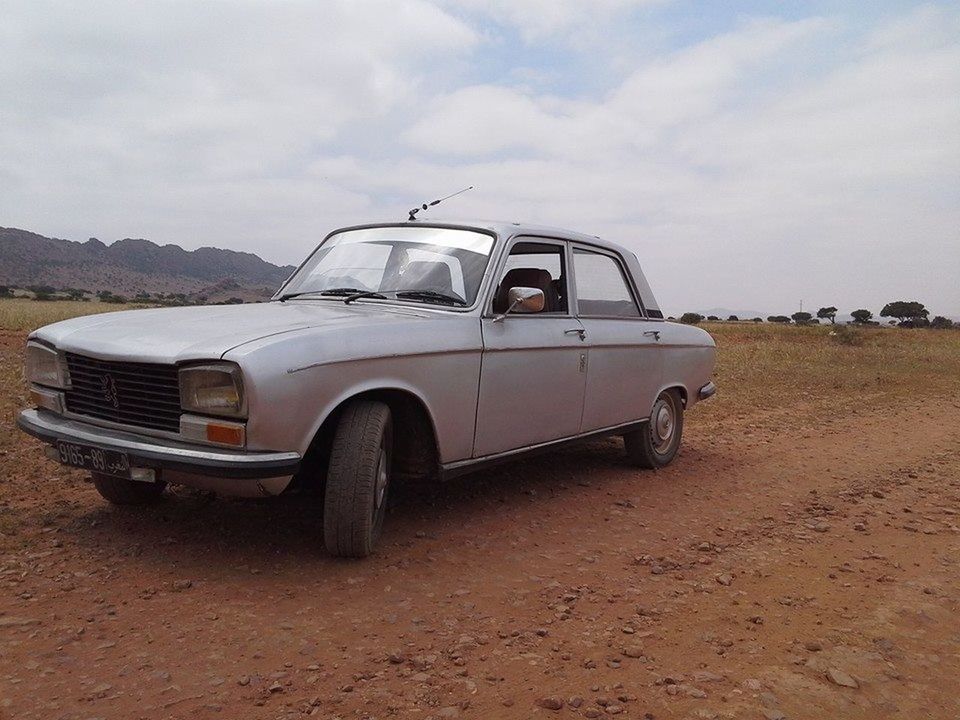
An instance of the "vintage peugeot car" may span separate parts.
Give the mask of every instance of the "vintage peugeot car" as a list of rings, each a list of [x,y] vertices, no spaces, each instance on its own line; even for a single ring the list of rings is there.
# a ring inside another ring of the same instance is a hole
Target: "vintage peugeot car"
[[[29,335],[25,367],[35,408],[20,412],[18,426],[49,444],[48,454],[59,462],[89,471],[100,494],[114,504],[143,504],[157,500],[170,482],[244,496],[274,495],[292,489],[316,489],[324,494],[323,531],[327,551],[342,556],[368,556],[381,532],[390,484],[416,477],[444,479],[568,441],[603,435],[622,435],[630,462],[653,469],[670,463],[680,446],[684,410],[713,394],[714,341],[704,330],[665,321],[634,254],[615,244],[568,231],[511,223],[421,221],[348,227],[330,233],[268,303],[138,310],[80,317],[46,326]]]

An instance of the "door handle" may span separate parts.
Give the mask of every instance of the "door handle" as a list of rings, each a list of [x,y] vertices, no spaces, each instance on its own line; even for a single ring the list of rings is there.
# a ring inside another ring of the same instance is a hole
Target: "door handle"
[[[586,337],[586,333],[585,329],[581,328],[574,328],[572,329],[568,329],[564,331],[564,335],[578,334],[580,341],[585,341]]]
[[[642,334],[646,337],[654,337],[656,342],[660,342],[660,331],[653,330],[655,331],[646,331]]]

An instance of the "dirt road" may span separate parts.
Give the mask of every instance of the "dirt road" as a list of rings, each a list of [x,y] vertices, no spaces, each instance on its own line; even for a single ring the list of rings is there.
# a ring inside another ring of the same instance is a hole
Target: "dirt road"
[[[455,482],[431,493],[406,491],[398,498],[379,553],[365,562],[338,562],[322,554],[317,507],[291,501],[235,502],[180,491],[158,508],[132,511],[108,507],[79,476],[38,458],[38,445],[25,439],[1,456],[3,481],[16,487],[2,511],[16,522],[0,555],[0,718],[276,718],[297,717],[532,718],[621,716],[631,718],[957,718],[960,710],[955,684],[960,667],[960,405],[955,398],[891,404],[868,399],[865,405],[825,408],[823,403],[712,421],[691,412],[682,456],[665,472],[640,472],[625,465],[616,441],[587,445]]]

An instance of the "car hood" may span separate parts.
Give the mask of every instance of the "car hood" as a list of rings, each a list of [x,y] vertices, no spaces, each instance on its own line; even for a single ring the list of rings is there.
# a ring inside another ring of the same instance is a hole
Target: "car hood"
[[[132,310],[79,317],[45,326],[30,336],[52,344],[60,349],[106,359],[120,359],[135,362],[171,363],[191,360],[220,358],[229,350],[253,341],[315,327],[340,328],[416,320],[434,315],[431,311],[361,302],[345,305],[338,300],[274,302],[254,304]]]

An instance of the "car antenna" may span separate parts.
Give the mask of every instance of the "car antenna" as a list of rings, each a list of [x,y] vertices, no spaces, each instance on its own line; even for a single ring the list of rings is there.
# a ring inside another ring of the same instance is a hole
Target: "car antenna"
[[[470,186],[444,197],[440,198],[428,203],[424,203],[419,207],[414,208],[409,211],[409,216],[408,221],[415,221],[417,213],[422,210],[426,210],[430,207],[434,206],[446,200],[463,193],[474,188],[474,186]]]

